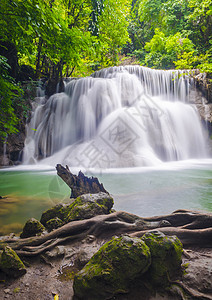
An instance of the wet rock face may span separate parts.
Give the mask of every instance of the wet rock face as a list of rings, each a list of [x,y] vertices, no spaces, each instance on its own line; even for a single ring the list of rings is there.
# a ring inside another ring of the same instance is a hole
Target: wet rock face
[[[8,138],[5,145],[1,142],[0,143],[0,166],[6,166],[19,164],[21,161],[21,154],[24,147],[25,135],[25,133],[24,132],[20,132],[17,134],[11,134]]]
[[[132,238],[128,236],[123,236],[118,238],[114,238],[99,249],[99,250],[79,273],[78,272],[74,279],[74,293],[79,299],[96,300],[108,299],[118,293],[127,293],[129,282],[146,272],[149,267],[151,262],[150,251],[146,244],[140,238]]]
[[[25,225],[23,229],[23,231],[20,236],[21,238],[25,238],[29,237],[34,236],[41,233],[45,230],[45,227],[37,220],[33,218],[32,218],[28,220]]]
[[[109,195],[102,192],[97,194],[86,194],[78,197],[69,204],[58,204],[43,213],[40,220],[43,225],[49,230],[57,228],[71,221],[87,219],[91,218],[97,215],[109,214],[114,203],[113,198]]]
[[[211,74],[201,73],[200,73],[195,76],[194,76],[197,88],[201,91],[204,97],[206,97],[207,101],[210,103],[212,103],[212,85]]]
[[[14,250],[7,246],[6,246],[0,255],[0,269],[10,277],[14,277],[16,278],[25,274],[26,273],[26,269],[23,263],[18,256]]]

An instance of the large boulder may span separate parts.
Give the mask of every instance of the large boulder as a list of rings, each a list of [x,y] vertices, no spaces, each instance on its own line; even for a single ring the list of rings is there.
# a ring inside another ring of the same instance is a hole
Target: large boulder
[[[111,209],[114,203],[113,198],[109,195],[105,193],[101,192],[100,193],[94,194],[85,194],[78,197],[76,199],[70,206],[69,204],[69,211],[66,217],[66,222],[69,222],[75,220],[89,219],[97,215],[108,214],[111,212]]]
[[[151,265],[147,273],[148,282],[152,283],[152,287],[165,287],[170,285],[170,280],[176,279],[180,275],[182,270],[181,266],[182,260],[182,253],[183,249],[182,244],[179,239],[175,236],[166,236],[161,232],[157,230],[153,230],[146,233],[142,238],[142,239],[146,244],[149,248],[151,253]]]
[[[101,192],[96,194],[88,194],[82,195],[78,197],[73,201],[69,204],[58,204],[43,213],[41,217],[41,223],[50,230],[51,230],[71,221],[78,220],[88,219],[93,217],[97,215],[105,214],[109,214],[114,203],[113,199],[110,195],[106,193]],[[59,222],[55,222],[56,217],[57,218],[61,219],[57,221]]]
[[[7,275],[11,277],[15,277],[15,278],[23,275],[26,273],[26,269],[23,263],[18,256],[15,251],[8,246],[5,246],[5,247],[0,255],[0,270],[7,274]]]
[[[36,236],[38,234],[42,233],[45,229],[45,227],[37,220],[33,218],[30,218],[26,223],[23,229],[23,231],[20,236],[22,238],[28,238],[26,237]]]
[[[150,252],[148,246],[140,239],[127,236],[123,236],[118,238],[114,238],[103,246],[98,251],[85,266],[82,270],[75,275],[73,287],[74,289],[74,293],[79,299],[94,300],[101,300],[108,299],[119,293],[124,293],[128,292],[129,283],[139,276],[146,272],[150,265],[151,261]]]

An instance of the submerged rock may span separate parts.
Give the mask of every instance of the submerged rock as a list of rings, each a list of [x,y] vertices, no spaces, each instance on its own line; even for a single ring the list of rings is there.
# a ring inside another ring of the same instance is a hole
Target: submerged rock
[[[26,223],[23,229],[23,231],[20,236],[21,238],[25,238],[29,237],[34,236],[41,233],[45,230],[45,227],[37,220],[33,218],[30,218]]]
[[[124,293],[128,292],[128,287],[130,282],[147,271],[151,262],[149,247],[139,238],[132,238],[128,236],[123,236],[118,238],[114,238],[103,246],[97,252],[80,272],[78,272],[74,278],[74,284],[73,286],[75,295],[80,299],[93,300],[102,300],[107,299],[119,293]]]
[[[50,230],[62,226],[62,225],[71,221],[78,220],[88,219],[93,217],[97,215],[105,214],[109,214],[114,203],[113,198],[106,193],[101,192],[96,194],[87,194],[77,197],[74,201],[69,204],[58,204],[43,213],[41,217],[41,223],[45,226]],[[59,220],[56,222],[56,218],[59,218]],[[54,223],[56,226],[58,227],[54,227]]]
[[[26,273],[26,269],[23,263],[15,251],[8,246],[6,246],[0,255],[0,268],[3,272],[12,277],[16,277],[15,278],[23,275]]]
[[[151,282],[153,286],[159,286],[164,287],[170,285],[170,280],[174,280],[181,274],[182,252],[183,251],[182,244],[179,239],[175,236],[166,236],[161,232],[157,230],[153,230],[146,233],[142,238],[142,239],[146,244],[149,248],[151,253],[151,265],[148,271],[148,278],[149,282]]]

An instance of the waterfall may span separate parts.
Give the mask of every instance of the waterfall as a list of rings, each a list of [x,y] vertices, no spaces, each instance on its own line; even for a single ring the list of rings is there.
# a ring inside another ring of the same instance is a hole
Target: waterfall
[[[207,151],[206,140],[196,107],[189,102],[189,92],[190,84],[189,77],[181,71],[170,70],[166,71],[160,70],[154,70],[139,66],[122,66],[104,69],[96,72],[89,77],[69,81],[65,87],[65,92],[53,95],[46,102],[42,97],[32,114],[31,121],[28,125],[24,153],[24,164],[34,163],[41,159],[40,163],[51,164],[62,163],[73,167],[96,168],[107,168],[130,167],[158,165],[164,162],[207,157]]]

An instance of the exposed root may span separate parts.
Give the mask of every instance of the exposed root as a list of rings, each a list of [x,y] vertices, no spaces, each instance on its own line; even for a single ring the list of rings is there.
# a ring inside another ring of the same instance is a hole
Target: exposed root
[[[212,247],[212,226],[206,228],[205,223],[206,219],[209,226],[212,219],[212,214],[205,214],[189,211],[177,211],[172,214],[158,217],[146,218],[142,218],[132,214],[120,211],[107,215],[99,215],[89,219],[71,222],[45,235],[21,239],[4,239],[1,241],[0,248],[3,248],[3,244],[6,243],[16,251],[21,256],[33,256],[38,255],[54,247],[59,244],[63,244],[75,240],[82,240],[88,235],[93,235],[100,239],[108,239],[115,235],[127,233],[133,236],[140,237],[148,231],[154,229],[158,229],[165,234],[170,235],[176,235],[184,245],[197,245],[201,247]],[[162,221],[167,221],[171,224],[168,228],[166,223],[164,223],[166,227],[159,227],[164,225]],[[192,225],[189,229],[189,224]],[[197,228],[193,225],[196,224]]]
[[[190,299],[207,300],[212,300],[212,296],[210,295],[208,295],[202,292],[200,292],[194,289],[189,287],[182,282],[180,281],[174,281],[176,282],[171,282],[172,284],[177,286],[181,288]],[[184,298],[187,299],[187,298],[188,297]]]

